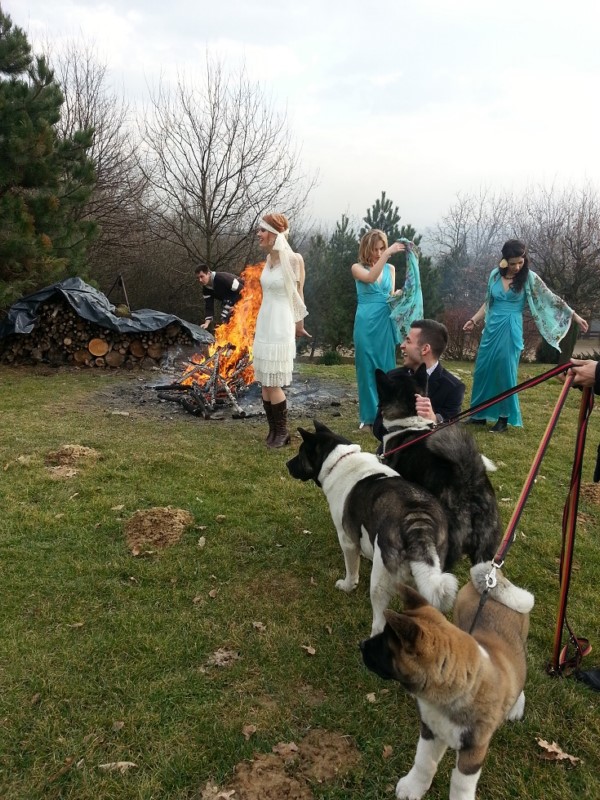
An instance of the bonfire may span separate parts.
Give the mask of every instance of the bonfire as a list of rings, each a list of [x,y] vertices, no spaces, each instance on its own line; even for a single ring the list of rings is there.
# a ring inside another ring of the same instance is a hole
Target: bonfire
[[[260,278],[264,263],[246,266],[241,275],[244,285],[239,301],[235,305],[229,322],[218,326],[215,331],[215,343],[209,346],[207,355],[194,354],[191,359],[191,363],[181,379],[181,385],[191,385],[195,382],[202,386],[210,381],[216,368],[219,377],[228,384],[234,383],[236,390],[239,385],[249,386],[254,380],[254,372],[252,362],[252,350],[257,316],[262,297]]]

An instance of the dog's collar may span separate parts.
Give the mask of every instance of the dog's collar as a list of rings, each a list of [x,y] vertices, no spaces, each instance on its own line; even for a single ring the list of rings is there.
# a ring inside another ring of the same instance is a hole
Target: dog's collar
[[[347,448],[332,464],[325,466],[330,459],[331,455],[326,459],[319,475],[319,482],[322,484],[326,478],[330,475],[333,470],[342,460],[348,456],[361,452],[361,448],[360,445],[352,444],[343,446]]]
[[[432,420],[428,420],[415,414],[414,416],[387,421],[384,417],[382,421],[387,433],[391,433],[397,430],[413,430],[422,431],[432,428],[435,424]]]

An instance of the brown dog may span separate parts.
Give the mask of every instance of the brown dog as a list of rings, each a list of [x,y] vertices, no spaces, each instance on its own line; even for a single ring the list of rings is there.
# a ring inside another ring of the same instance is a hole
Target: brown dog
[[[526,640],[534,598],[530,593],[513,585],[498,572],[496,587],[490,590],[487,600],[478,613],[480,598],[491,566],[489,562],[475,565],[471,571],[471,581],[460,590],[454,606],[454,625],[410,587],[403,587],[405,610],[400,614],[390,610],[385,611],[386,625],[383,632],[361,643],[363,659],[367,667],[383,678],[396,680],[417,699],[421,721],[421,730],[413,767],[396,785],[397,800],[420,800],[430,787],[442,757],[449,746],[457,751],[457,761],[451,777],[450,800],[474,800],[477,784],[492,736],[505,720],[521,719],[524,711],[524,686],[526,675]]]

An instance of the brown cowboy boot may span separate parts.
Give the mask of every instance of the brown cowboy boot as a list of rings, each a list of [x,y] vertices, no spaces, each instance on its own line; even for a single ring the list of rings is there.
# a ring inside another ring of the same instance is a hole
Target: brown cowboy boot
[[[268,433],[266,438],[266,442],[267,446],[271,446],[273,440],[276,434],[276,430],[271,401],[263,400],[263,405],[267,419],[268,424],[269,428]]]
[[[279,448],[289,444],[291,440],[290,434],[287,428],[287,404],[285,400],[277,404],[272,404],[271,411],[273,415],[275,427],[275,435],[268,446],[272,448]]]

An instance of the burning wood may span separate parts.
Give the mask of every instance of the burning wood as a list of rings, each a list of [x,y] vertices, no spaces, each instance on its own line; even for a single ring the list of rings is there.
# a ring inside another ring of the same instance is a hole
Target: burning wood
[[[156,387],[160,398],[178,402],[193,415],[209,418],[219,406],[230,405],[234,407],[238,417],[244,417],[248,415],[236,401],[254,381],[252,361],[252,349],[256,319],[262,296],[259,279],[263,264],[247,266],[241,276],[244,281],[244,289],[228,323],[217,327],[215,333],[215,344],[210,347],[207,356],[195,354],[181,379],[172,385]]]

